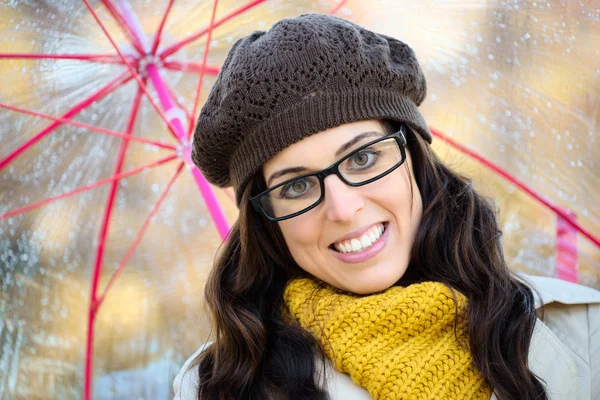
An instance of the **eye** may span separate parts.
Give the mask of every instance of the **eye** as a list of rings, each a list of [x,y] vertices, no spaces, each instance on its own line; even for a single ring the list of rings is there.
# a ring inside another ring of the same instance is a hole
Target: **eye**
[[[291,188],[292,189],[297,193],[301,193],[305,191],[306,190],[308,185],[307,185],[306,181],[296,181],[292,183]]]
[[[364,166],[368,164],[369,160],[369,156],[370,154],[363,152],[359,152],[352,157],[356,164],[360,166]]]
[[[376,160],[377,154],[376,152],[366,149],[361,151],[360,151],[350,157],[348,160],[349,167],[358,167],[358,169],[362,169],[367,168],[373,164]]]
[[[280,192],[279,197],[285,199],[292,199],[299,198],[311,192],[311,189],[319,182],[313,177],[303,178],[297,179],[283,186]]]

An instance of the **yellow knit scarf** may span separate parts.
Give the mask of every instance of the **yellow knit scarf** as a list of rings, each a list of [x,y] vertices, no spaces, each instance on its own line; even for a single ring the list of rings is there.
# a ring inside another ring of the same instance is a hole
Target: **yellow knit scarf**
[[[285,289],[284,300],[288,311],[301,325],[318,339],[326,354],[338,371],[348,374],[356,384],[366,389],[374,399],[394,400],[399,399],[490,399],[492,390],[472,363],[471,355],[463,346],[468,346],[468,335],[466,325],[467,298],[455,290],[456,304],[449,288],[440,282],[425,282],[404,287],[392,287],[382,292],[369,295],[358,295],[342,291],[330,285],[311,279],[304,278],[291,281]],[[456,320],[456,337],[454,328]]]

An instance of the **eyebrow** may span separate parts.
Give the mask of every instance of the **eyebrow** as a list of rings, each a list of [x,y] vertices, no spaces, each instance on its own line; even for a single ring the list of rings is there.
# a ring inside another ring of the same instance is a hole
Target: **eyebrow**
[[[362,140],[368,137],[380,137],[384,135],[383,133],[376,131],[367,131],[369,132],[364,132],[356,136],[352,139],[341,146],[338,149],[335,153],[336,158],[340,156],[353,146],[358,143]],[[272,174],[269,178],[267,182],[267,187],[270,187],[271,182],[275,179],[279,178],[285,175],[292,173],[299,173],[308,171],[308,168],[301,166],[286,168],[278,171]]]

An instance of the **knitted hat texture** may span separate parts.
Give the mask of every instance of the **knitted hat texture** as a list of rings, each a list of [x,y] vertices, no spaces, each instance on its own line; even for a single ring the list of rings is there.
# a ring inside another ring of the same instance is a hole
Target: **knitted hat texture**
[[[431,143],[431,134],[425,121],[417,108],[426,97],[426,81],[413,50],[406,44],[392,37],[375,33],[342,18],[319,14],[307,14],[279,21],[268,32],[257,31],[237,41],[229,52],[212,89],[198,117],[193,140],[192,159],[209,182],[221,187],[234,186],[238,207],[241,195],[250,178],[277,152],[310,135],[346,123],[371,119],[389,119],[403,122]]]

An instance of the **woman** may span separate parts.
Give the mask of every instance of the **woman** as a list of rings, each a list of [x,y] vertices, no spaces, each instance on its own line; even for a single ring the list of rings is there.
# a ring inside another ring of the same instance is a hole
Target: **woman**
[[[192,158],[209,181],[221,187],[233,185],[240,214],[209,278],[205,293],[213,318],[215,340],[192,355],[174,382],[177,399],[472,399],[588,399],[600,397],[600,292],[548,278],[519,278],[507,270],[493,207],[475,191],[471,182],[450,170],[431,152],[431,133],[417,108],[426,96],[426,80],[411,48],[396,39],[372,32],[337,17],[309,14],[278,22],[267,32],[258,31],[234,43],[197,122]]]

